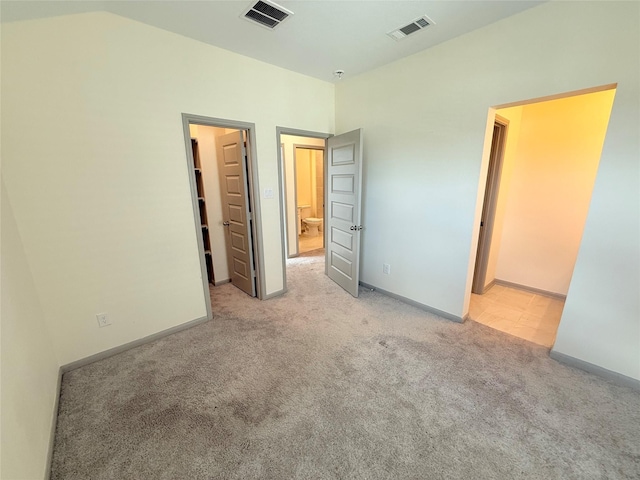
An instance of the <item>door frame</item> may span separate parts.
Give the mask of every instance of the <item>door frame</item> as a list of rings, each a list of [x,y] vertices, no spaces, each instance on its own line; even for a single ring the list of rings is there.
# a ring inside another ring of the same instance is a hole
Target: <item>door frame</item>
[[[324,207],[326,204],[325,200],[326,194],[326,190],[324,184],[325,173],[324,162],[326,158],[326,145],[322,147],[318,146],[301,144],[297,144],[293,143],[294,159],[293,165],[294,175],[294,196],[297,200],[297,149],[316,150],[321,150],[323,153],[323,207],[322,205],[323,213],[323,219],[324,217]],[[296,235],[296,255],[287,256],[287,258],[294,258],[300,255],[299,239]],[[286,187],[285,189],[285,213],[288,208],[288,204],[286,202]],[[288,225],[286,222],[286,214],[285,216],[285,230],[288,234]],[[323,247],[324,245],[324,227],[323,229]]]
[[[191,191],[192,207],[200,260],[203,284],[203,291],[205,298],[208,318],[212,318],[212,311],[206,269],[206,263],[204,251],[204,245],[201,233],[197,188],[194,170],[191,166],[193,162],[193,152],[191,146],[190,124],[233,129],[247,131],[247,144],[246,152],[248,157],[245,178],[246,186],[249,193],[249,201],[252,213],[251,232],[253,239],[253,247],[254,267],[256,271],[256,292],[257,298],[262,300],[265,296],[264,261],[262,253],[264,249],[263,244],[259,189],[258,189],[256,140],[254,123],[223,119],[192,114],[182,113],[183,132],[185,140],[186,158],[189,174],[189,182]]]
[[[281,291],[270,295],[269,297],[284,294],[287,290],[286,271],[287,249],[286,210],[287,206],[286,201],[284,159],[282,158],[281,135],[287,135],[325,139],[324,164],[324,173],[325,179],[327,166],[326,157],[326,140],[334,135],[327,133],[303,130],[292,128],[276,126],[276,135],[278,179],[278,186],[279,198],[281,199],[280,212],[281,242],[282,266],[282,272],[283,286]],[[326,205],[327,186],[325,181],[324,188],[324,204]],[[326,228],[324,229],[325,238],[324,240],[326,245]]]
[[[496,114],[494,121],[494,129],[498,126],[497,144],[494,149],[492,133],[491,151],[496,153],[490,155],[481,217],[480,222],[481,223],[472,284],[472,294],[484,294],[488,263],[495,220],[495,216],[503,167],[504,157],[509,126],[509,120]]]

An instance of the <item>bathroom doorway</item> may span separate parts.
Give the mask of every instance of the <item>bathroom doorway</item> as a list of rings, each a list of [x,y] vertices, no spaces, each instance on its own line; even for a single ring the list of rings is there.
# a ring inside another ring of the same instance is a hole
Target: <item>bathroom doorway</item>
[[[328,135],[320,137],[304,132],[297,134],[281,131],[278,136],[280,148],[281,195],[283,207],[283,221],[285,258],[290,259],[312,251],[322,251],[325,243],[324,217],[325,193],[325,146]]]

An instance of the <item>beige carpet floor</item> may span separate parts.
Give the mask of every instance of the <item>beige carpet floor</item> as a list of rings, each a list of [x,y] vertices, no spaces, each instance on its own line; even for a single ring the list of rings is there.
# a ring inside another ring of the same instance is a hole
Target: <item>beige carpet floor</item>
[[[53,479],[569,479],[640,479],[640,393],[552,361],[544,348],[472,322],[456,324],[366,289],[356,300],[325,278],[322,258],[311,255],[296,258],[287,270],[289,290],[283,297],[262,302],[248,297],[229,283],[211,290],[215,320],[68,373],[63,379],[52,471]]]

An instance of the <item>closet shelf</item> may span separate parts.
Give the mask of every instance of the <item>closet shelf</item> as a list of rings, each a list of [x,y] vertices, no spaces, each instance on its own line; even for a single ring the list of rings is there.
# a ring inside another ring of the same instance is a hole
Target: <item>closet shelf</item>
[[[197,139],[191,138],[194,165],[193,166],[196,178],[196,190],[198,198],[198,204],[201,223],[202,236],[207,274],[209,283],[214,284],[213,255],[212,256],[210,236],[208,225],[204,187],[204,177],[201,165],[201,162]]]

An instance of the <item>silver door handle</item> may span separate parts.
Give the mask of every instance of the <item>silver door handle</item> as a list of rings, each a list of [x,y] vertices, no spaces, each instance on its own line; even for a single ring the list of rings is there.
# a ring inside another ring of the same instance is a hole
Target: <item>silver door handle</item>
[[[230,222],[226,221],[224,221],[223,224],[223,226],[229,226],[230,224]]]

